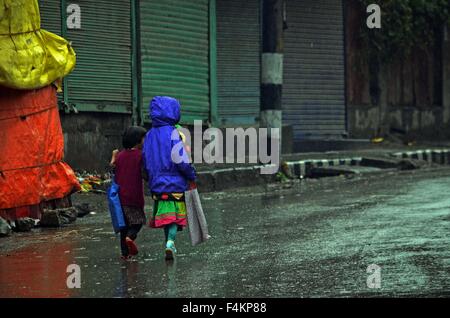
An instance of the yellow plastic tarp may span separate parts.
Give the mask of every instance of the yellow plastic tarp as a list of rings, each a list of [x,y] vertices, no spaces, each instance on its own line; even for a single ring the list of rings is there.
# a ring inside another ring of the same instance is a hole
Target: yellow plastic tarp
[[[74,69],[76,61],[76,55],[69,42],[57,35],[41,29],[38,0],[0,0],[0,85],[17,89],[35,89],[44,87],[67,75]]]

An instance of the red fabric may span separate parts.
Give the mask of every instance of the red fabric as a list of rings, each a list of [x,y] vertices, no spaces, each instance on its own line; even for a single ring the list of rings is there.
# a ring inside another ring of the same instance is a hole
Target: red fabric
[[[25,217],[29,217],[35,219],[40,219],[44,209],[52,209],[67,208],[72,206],[70,195],[60,199],[56,199],[48,201],[44,201],[39,204],[26,206],[27,207],[19,207],[7,209],[0,209],[0,217],[6,220],[13,221]]]
[[[73,171],[63,160],[64,150],[64,141],[57,103],[56,90],[52,85],[41,89],[23,91],[8,89],[0,87],[0,210],[36,205],[46,201],[63,198],[80,188],[79,184]],[[23,215],[25,210],[18,209],[15,214]]]
[[[176,216],[166,216],[162,219],[158,220],[156,218],[152,217],[149,222],[149,224],[148,224],[150,228],[163,228],[168,225],[172,224],[176,224],[179,226],[183,227],[183,228],[187,226],[187,218],[180,218]]]
[[[192,190],[197,188],[197,186],[195,182],[194,181],[190,181],[192,182],[189,182],[189,190]]]
[[[134,149],[132,150],[122,150],[117,156],[115,164],[115,180],[119,187],[119,197],[122,205],[144,208],[144,192],[142,174],[142,150]]]

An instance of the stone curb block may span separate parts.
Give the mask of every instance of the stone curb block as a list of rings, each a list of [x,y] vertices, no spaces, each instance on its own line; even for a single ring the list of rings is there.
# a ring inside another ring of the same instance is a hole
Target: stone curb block
[[[422,160],[429,163],[446,164],[450,164],[450,149],[427,149],[425,150],[399,152],[388,154],[386,158],[368,157],[349,157],[334,159],[316,159],[284,162],[283,165],[287,167],[289,174],[295,178],[310,178],[314,168],[327,167],[350,166],[361,166],[374,167],[389,170],[399,167],[398,161],[388,158]],[[276,181],[276,174],[261,174],[261,168],[269,165],[259,166],[229,168],[210,171],[201,171],[197,173],[197,183],[200,192],[205,192],[222,191],[226,189],[264,184]],[[101,189],[106,189],[110,184],[105,184]],[[146,193],[149,191],[146,186]]]
[[[450,164],[450,149],[427,149],[425,150],[409,151],[392,153],[391,156],[400,159],[412,159],[421,160],[425,161],[429,163],[434,163],[444,165]]]
[[[334,167],[344,165],[358,165],[372,167],[376,167],[384,169],[399,168],[399,163],[394,160],[390,160],[386,158],[358,157],[354,157],[352,158],[347,158],[316,160],[306,160],[290,162],[286,162],[290,173],[295,177],[300,178],[305,178],[310,177],[314,168],[325,167]],[[411,159],[430,163],[443,164],[450,164],[450,149],[424,149],[426,150],[409,151],[392,153],[387,156],[392,158],[401,159]]]
[[[369,167],[373,167],[383,169],[394,169],[398,168],[401,159],[397,158],[393,158],[385,157],[381,158],[375,157],[363,157],[363,158],[360,164],[362,166]]]
[[[261,168],[265,166],[253,166],[251,167],[241,167],[200,172],[197,173],[197,183],[200,192],[222,191],[226,189],[258,185],[275,181],[277,176],[274,174],[261,174]]]
[[[291,175],[298,178],[305,178],[310,176],[314,168],[325,167],[333,167],[347,165],[353,166],[360,165],[363,159],[362,157],[354,157],[352,158],[346,158],[315,160],[306,160],[291,162],[286,163],[290,171]]]
[[[0,237],[4,237],[8,236],[12,233],[12,229],[8,222],[2,218],[0,216]]]

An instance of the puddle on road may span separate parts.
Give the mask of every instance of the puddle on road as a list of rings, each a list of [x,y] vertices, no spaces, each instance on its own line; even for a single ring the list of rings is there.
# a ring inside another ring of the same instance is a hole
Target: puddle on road
[[[0,297],[42,297],[46,298],[50,297],[55,298],[75,296],[73,290],[67,288],[66,281],[67,277],[66,270],[69,265],[75,263],[74,256],[64,251],[70,250],[74,247],[72,243],[58,243],[51,246],[33,245],[0,257]]]

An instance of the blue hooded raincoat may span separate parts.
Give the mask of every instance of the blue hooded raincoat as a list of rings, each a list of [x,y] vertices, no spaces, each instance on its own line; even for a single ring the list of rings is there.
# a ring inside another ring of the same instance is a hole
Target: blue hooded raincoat
[[[177,129],[174,126],[180,121],[180,104],[176,99],[164,96],[157,96],[152,99],[149,107],[149,111],[152,121],[152,128],[147,134],[144,142],[143,151],[143,156],[145,168],[149,176],[149,187],[153,193],[180,193],[188,190],[188,181],[195,181],[196,176],[194,168],[188,161],[184,147],[178,146],[179,154],[183,160],[181,163],[175,163],[172,159],[172,150],[176,145],[182,142],[179,134],[175,134],[174,140],[172,140],[172,132]]]

